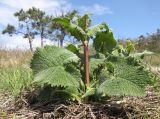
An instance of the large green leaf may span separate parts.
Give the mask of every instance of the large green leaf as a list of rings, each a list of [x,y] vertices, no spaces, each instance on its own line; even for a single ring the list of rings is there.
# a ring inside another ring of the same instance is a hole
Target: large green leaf
[[[59,24],[63,27],[73,36],[78,40],[81,41],[83,41],[87,39],[87,35],[83,29],[79,26],[75,24],[73,24],[71,23],[69,18],[55,18],[53,21]]]
[[[110,96],[145,96],[145,92],[143,88],[142,88],[130,81],[122,78],[116,78],[115,76],[115,78],[108,80],[107,80],[101,84],[98,90],[98,93],[103,93]]]
[[[79,48],[77,47],[73,44],[69,44],[66,48],[68,50],[76,54],[80,53],[79,52]]]
[[[93,77],[98,74],[99,74],[101,70],[105,67],[106,63],[105,62],[104,63],[105,59],[101,59],[91,58],[89,64],[90,62],[90,76]]]
[[[87,35],[90,37],[96,36],[97,33],[100,32],[105,29],[106,30],[108,31],[109,29],[107,25],[105,25],[107,24],[103,22],[99,24],[88,28],[87,31]]]
[[[95,36],[97,36],[95,35],[99,32],[105,31],[104,30],[111,34],[109,31],[109,30],[108,26],[104,22],[98,25],[91,27],[90,28],[91,23],[91,19],[89,18],[89,14],[86,14],[82,16],[77,18],[76,22],[74,24],[70,22],[70,19],[66,17],[67,18],[55,18],[53,21],[59,24],[63,27],[73,36],[79,41],[89,40],[91,38]]]
[[[70,34],[75,37],[78,41],[81,41],[88,40],[87,35],[85,32],[86,31],[82,31],[84,30],[80,27],[74,24],[71,24],[69,30]]]
[[[112,65],[114,69],[113,72],[111,72],[109,80],[108,77],[104,75],[108,73],[106,72],[105,74],[104,71],[102,76],[101,74],[102,79],[106,78],[105,79],[105,81],[100,85],[99,89],[98,89],[100,93],[104,93],[108,95],[122,96],[126,95],[129,96],[144,96],[145,94],[145,88],[150,82],[149,72],[142,69],[137,66],[127,64],[127,62],[125,58],[119,57],[120,58],[116,60],[118,61],[114,61],[110,60],[111,63],[112,61]]]
[[[85,31],[91,24],[91,19],[89,18],[89,14],[84,14],[84,15],[78,18],[77,21],[77,25],[83,29]]]
[[[141,69],[137,66],[129,65],[124,61],[118,61],[120,62],[115,62],[113,63],[114,69],[114,75],[115,77],[119,77],[123,79],[125,79],[132,82],[137,85],[143,88],[148,84],[149,84],[150,80],[149,79],[149,75],[148,71],[146,71],[142,69]]]
[[[77,63],[78,63],[80,59],[73,53],[63,48],[59,48],[55,46],[46,46],[43,48],[37,48],[37,50],[35,52],[31,61],[31,67],[35,73],[37,73],[42,70],[48,69],[49,67],[64,66],[64,64],[72,62]]]
[[[98,32],[94,40],[94,43],[93,44],[96,50],[97,51],[102,53],[105,54],[108,52],[111,52],[116,45],[117,43],[113,35],[113,34],[109,29],[108,31],[106,30],[107,31]]]
[[[70,23],[70,19],[66,17],[64,18],[56,17],[58,18],[54,18],[53,21],[54,22],[58,23],[58,24],[62,25],[62,26],[67,28],[68,27]]]
[[[58,86],[62,87],[73,86],[79,87],[79,81],[62,67],[63,66],[58,66],[56,67],[52,67],[39,72],[40,73],[37,73],[35,77],[34,82],[35,83],[38,85],[43,87],[45,85],[51,85],[51,87],[57,87],[55,86],[60,87]]]
[[[45,85],[58,86],[62,87],[71,86],[79,87],[79,84],[81,77],[80,71],[78,66],[79,62],[79,58],[73,53],[63,48],[59,48],[54,46],[46,46],[43,48],[38,48],[35,52],[31,61],[31,67],[36,75],[35,74],[35,78],[34,82],[38,85],[42,87]]]

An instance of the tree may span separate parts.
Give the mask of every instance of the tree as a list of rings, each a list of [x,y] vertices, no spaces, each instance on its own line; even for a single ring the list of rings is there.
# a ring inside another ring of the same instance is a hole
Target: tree
[[[32,19],[30,19],[29,14],[28,16],[27,12],[22,9],[21,10],[15,13],[14,16],[18,18],[19,22],[19,24],[18,28],[15,28],[15,26],[8,24],[6,28],[2,31],[2,34],[8,33],[11,37],[13,34],[19,34],[23,35],[23,38],[27,38],[29,42],[30,50],[33,51],[33,48],[32,43],[34,38],[37,33],[32,27]]]
[[[33,7],[26,11],[26,12],[29,16],[29,17],[32,21],[32,28],[36,30],[38,36],[39,35],[40,35],[41,43],[41,47],[44,47],[44,43],[43,39],[45,38],[49,38],[48,30],[50,29],[48,29],[49,27],[50,22],[51,24],[52,16],[50,16],[46,15],[46,14],[45,12],[40,10],[40,9]]]
[[[50,38],[49,31],[49,25],[52,21],[52,16],[47,16],[45,12],[40,10],[40,9],[33,7],[25,11],[22,9],[14,14],[14,16],[18,18],[19,24],[17,28],[15,28],[15,26],[8,24],[6,28],[4,29],[2,33],[4,34],[7,33],[10,35],[17,34],[15,35],[19,34],[23,35],[23,38],[27,38],[29,42],[31,52],[32,50],[33,52],[33,48],[32,43],[35,36],[39,36],[41,40],[41,47],[45,46],[44,45],[44,38]]]
[[[84,61],[85,77],[85,82],[88,87],[90,85],[89,72],[89,57],[88,44],[89,40],[95,36],[96,36],[97,33],[102,31],[103,30],[109,30],[108,26],[104,23],[102,23],[98,25],[91,27],[90,28],[91,24],[91,19],[89,18],[89,14],[86,14],[82,16],[77,18],[76,22],[74,23],[71,22],[69,18],[66,17],[62,18],[55,18],[53,21],[61,25],[73,36],[79,41],[81,41],[83,45],[84,49]]]
[[[141,35],[138,40],[137,43],[136,47],[138,51],[142,51],[147,50],[154,52],[159,53],[160,49],[159,45],[160,47],[160,30],[158,29],[157,28],[157,32],[152,34],[147,34],[147,36],[145,36]]]

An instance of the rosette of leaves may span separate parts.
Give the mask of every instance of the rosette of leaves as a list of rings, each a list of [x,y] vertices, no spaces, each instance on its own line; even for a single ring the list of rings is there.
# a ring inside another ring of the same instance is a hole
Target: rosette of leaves
[[[38,86],[40,86],[43,90],[41,95],[46,98],[47,93],[56,92],[56,90],[60,96],[60,92],[63,95],[67,94],[67,99],[76,100],[80,102],[87,97],[96,97],[105,95],[112,96],[145,96],[145,88],[150,82],[149,76],[149,72],[140,67],[140,64],[135,66],[135,60],[129,57],[125,57],[115,56],[110,54],[106,59],[103,54],[90,58],[90,72],[91,82],[90,86],[85,87],[84,81],[82,76],[83,70],[80,59],[77,55],[70,51],[66,49],[53,46],[45,46],[47,47],[37,49],[34,54],[31,63],[31,67],[35,75],[34,83]],[[47,96],[51,96],[50,94]]]
[[[62,95],[67,94],[67,99],[76,100],[80,102],[87,97],[98,97],[106,95],[111,96],[145,96],[145,88],[150,82],[150,76],[149,72],[142,67],[141,62],[132,56],[125,56],[117,55],[109,53],[106,58],[105,54],[98,53],[100,54],[90,57],[90,78],[91,82],[89,86],[85,86],[83,75],[84,70],[82,65],[83,63],[77,55],[79,55],[79,49],[72,45],[66,49],[53,46],[47,46],[43,48],[37,48],[33,56],[31,63],[31,67],[35,75],[34,83],[42,89],[45,89],[43,95],[44,96],[50,92],[58,92],[58,94],[62,93]]]

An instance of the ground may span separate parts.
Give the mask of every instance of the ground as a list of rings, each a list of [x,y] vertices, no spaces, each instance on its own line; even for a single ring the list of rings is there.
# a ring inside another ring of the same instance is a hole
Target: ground
[[[0,107],[1,117],[0,119],[12,119],[15,115],[16,119],[86,119],[131,119],[129,118],[136,119],[159,119],[160,117],[160,93],[154,91],[152,87],[148,87],[146,91],[147,91],[147,96],[142,98],[131,97],[119,98],[114,97],[106,102],[104,103],[98,103],[92,102],[85,104],[80,104],[68,101],[61,101],[58,99],[56,99],[44,102],[38,102],[31,104],[28,103],[28,101],[25,96],[19,98],[15,100],[10,96],[7,94],[1,94],[0,98]]]

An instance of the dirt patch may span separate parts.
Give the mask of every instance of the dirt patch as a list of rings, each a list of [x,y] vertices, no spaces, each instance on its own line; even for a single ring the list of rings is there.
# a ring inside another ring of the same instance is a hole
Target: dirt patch
[[[11,97],[7,97],[7,95],[3,95],[4,100],[6,96],[6,99],[5,101],[0,100],[0,103],[3,104],[3,108],[1,105],[1,112],[6,112],[6,117],[4,118],[1,117],[0,119],[10,119],[15,115],[16,115],[16,119],[131,119],[129,118],[136,119],[147,119],[145,118],[159,119],[160,117],[160,98],[159,94],[155,92],[152,88],[148,88],[147,92],[147,96],[142,98],[128,97],[126,97],[122,99],[113,98],[104,103],[99,103],[91,102],[83,104],[80,104],[69,101],[61,101],[60,99],[56,99],[48,101],[44,101],[40,102],[33,101],[32,104],[28,104],[27,100],[23,99],[22,97],[15,101],[10,99],[12,98]],[[1,97],[2,100],[2,95]]]

